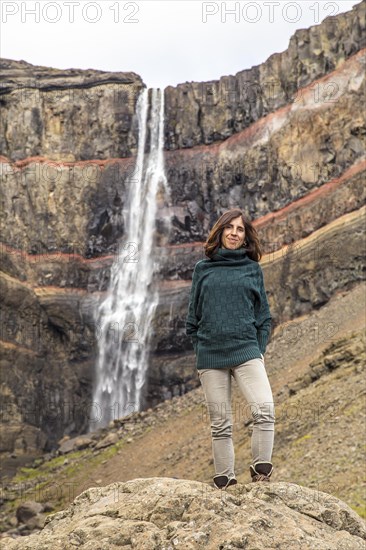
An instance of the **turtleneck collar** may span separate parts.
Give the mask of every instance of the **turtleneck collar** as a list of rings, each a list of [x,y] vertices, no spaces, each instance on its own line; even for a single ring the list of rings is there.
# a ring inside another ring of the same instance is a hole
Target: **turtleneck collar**
[[[228,249],[220,247],[219,247],[216,253],[212,256],[212,260],[215,261],[225,260],[228,261],[232,261],[244,259],[247,255],[247,249],[243,248],[235,249]]]

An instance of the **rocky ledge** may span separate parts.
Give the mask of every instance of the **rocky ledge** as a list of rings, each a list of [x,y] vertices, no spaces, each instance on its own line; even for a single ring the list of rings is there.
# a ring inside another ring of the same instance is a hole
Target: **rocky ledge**
[[[258,550],[272,548],[286,548],[297,549],[314,548],[318,550],[339,549],[360,550],[365,548],[366,533],[365,522],[342,501],[326,493],[309,489],[293,483],[261,483],[239,484],[224,491],[218,490],[205,483],[184,479],[174,479],[166,477],[153,477],[113,483],[103,488],[90,488],[78,496],[67,509],[48,516],[43,530],[26,538],[3,539],[9,550],[35,549],[40,550],[62,550],[73,547],[88,549],[107,549],[171,550],[181,548],[187,550],[204,548],[226,550],[238,548],[254,548]]]

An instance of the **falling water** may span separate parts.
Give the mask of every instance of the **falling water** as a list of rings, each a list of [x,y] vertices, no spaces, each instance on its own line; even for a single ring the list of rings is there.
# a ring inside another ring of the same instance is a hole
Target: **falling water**
[[[148,118],[148,90],[144,89],[138,99],[136,111],[139,126],[138,149],[135,170],[127,185],[129,195],[127,200],[126,217],[126,232],[111,270],[110,284],[104,300],[99,305],[95,315],[95,323],[97,328],[98,356],[96,364],[95,386],[89,427],[90,431],[106,426],[111,420],[125,416],[131,412],[141,410],[141,394],[148,365],[148,357],[151,334],[151,324],[158,302],[158,293],[153,284],[153,274],[158,264],[155,260],[154,239],[158,197],[163,194],[170,199],[170,193],[164,171],[163,145],[164,141],[164,90],[152,89],[152,103],[149,123],[150,133],[150,145],[148,154],[145,154]],[[165,217],[168,231],[170,230],[169,218]]]

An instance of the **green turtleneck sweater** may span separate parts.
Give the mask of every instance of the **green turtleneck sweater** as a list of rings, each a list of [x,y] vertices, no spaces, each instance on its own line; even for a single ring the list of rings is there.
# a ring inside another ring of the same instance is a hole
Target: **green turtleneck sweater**
[[[196,356],[196,369],[233,367],[250,360],[264,355],[271,328],[271,316],[265,289],[262,269],[259,263],[249,258],[245,248],[233,250],[218,247],[217,253],[210,259],[201,260],[196,263],[193,273],[188,312],[186,320],[186,334],[191,337]]]

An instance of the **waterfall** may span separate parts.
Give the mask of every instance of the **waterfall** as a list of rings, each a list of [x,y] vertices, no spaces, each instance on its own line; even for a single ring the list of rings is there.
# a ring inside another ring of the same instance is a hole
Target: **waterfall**
[[[90,416],[89,431],[106,426],[113,419],[120,418],[132,412],[140,410],[142,393],[148,366],[148,359],[151,335],[151,325],[158,302],[158,293],[153,283],[153,275],[159,264],[156,260],[154,235],[159,197],[163,194],[170,199],[170,193],[164,171],[163,147],[164,143],[164,90],[152,89],[152,100],[150,120],[148,122],[148,90],[144,88],[138,99],[136,109],[138,121],[138,148],[135,169],[126,186],[128,193],[126,207],[124,211],[126,220],[124,237],[119,245],[118,253],[112,265],[110,281],[106,296],[95,311],[94,317],[98,347],[93,398]],[[150,131],[150,143],[149,152],[145,153],[148,123]],[[164,220],[170,231],[170,221],[167,215]]]

